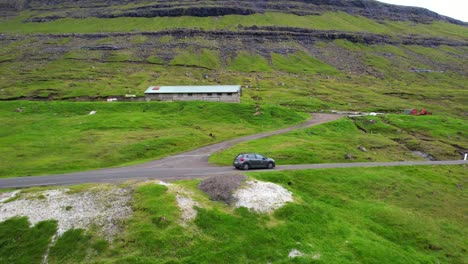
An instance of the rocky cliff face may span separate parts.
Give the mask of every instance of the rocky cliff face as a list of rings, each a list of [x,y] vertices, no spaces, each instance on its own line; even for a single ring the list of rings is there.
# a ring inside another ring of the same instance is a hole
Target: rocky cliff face
[[[116,17],[156,17],[179,16],[195,16],[200,17],[234,15],[245,15],[268,12],[279,12],[300,15],[316,15],[332,11],[339,11],[354,15],[359,15],[378,20],[411,21],[422,23],[428,23],[436,20],[440,20],[456,24],[467,24],[451,18],[443,16],[423,8],[407,7],[386,4],[371,0],[295,0],[291,1],[273,0],[268,1],[244,0],[222,0],[218,1],[210,0],[201,1],[189,0],[184,1],[150,0],[139,0],[135,1],[125,0],[103,0],[99,1],[81,0],[68,1],[62,0],[22,0],[18,1],[6,0],[0,0],[0,7],[17,10],[30,9],[39,13],[27,20],[34,22],[44,22],[66,17],[72,17],[76,18],[91,17],[111,18]]]

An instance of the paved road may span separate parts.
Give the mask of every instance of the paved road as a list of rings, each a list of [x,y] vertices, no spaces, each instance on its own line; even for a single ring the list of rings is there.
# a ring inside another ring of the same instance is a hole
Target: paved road
[[[227,167],[185,168],[162,168],[140,169],[126,169],[124,168],[75,173],[59,175],[26,177],[14,178],[0,179],[0,188],[16,188],[38,186],[65,185],[77,184],[90,182],[95,183],[134,180],[147,180],[156,179],[168,181],[188,179],[203,178],[215,175],[222,175],[239,173],[239,171],[231,166]],[[335,168],[370,167],[412,166],[415,165],[453,165],[468,164],[468,161],[457,160],[455,161],[400,162],[382,162],[360,163],[342,163],[320,164],[296,165],[288,165],[278,166],[273,170],[293,170],[312,169]],[[255,170],[258,172],[267,172],[271,170]]]
[[[159,160],[133,166],[98,170],[74,173],[56,175],[24,177],[0,179],[0,188],[14,188],[38,186],[63,185],[86,183],[93,183],[132,180],[142,180],[157,179],[166,181],[186,179],[202,178],[214,175],[240,173],[231,166],[227,167],[222,167],[214,166],[208,163],[208,157],[213,153],[243,141],[256,139],[270,136],[331,121],[341,118],[343,116],[324,114],[314,114],[314,117],[299,125],[271,132],[264,133],[231,140],[197,149]],[[390,166],[427,165],[445,165],[468,164],[468,161],[438,161],[416,162],[389,162],[367,163],[349,163],[294,165],[285,165],[276,167],[275,170],[286,170],[309,169],[332,168],[365,167]]]

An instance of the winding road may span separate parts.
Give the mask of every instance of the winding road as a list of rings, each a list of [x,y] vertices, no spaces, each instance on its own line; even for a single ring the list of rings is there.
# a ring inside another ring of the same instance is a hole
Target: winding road
[[[251,140],[257,139],[288,132],[297,129],[304,128],[336,120],[342,117],[342,115],[315,113],[312,118],[301,124],[294,126],[278,130],[234,139],[207,146],[173,156],[150,162],[132,166],[105,169],[73,173],[55,175],[39,176],[34,176],[0,179],[0,188],[17,188],[38,186],[65,185],[87,183],[94,183],[131,180],[144,180],[157,179],[167,181],[208,177],[214,175],[237,173],[239,172],[231,166],[227,167],[219,167],[208,163],[208,159],[211,154],[241,142]],[[468,164],[468,161],[457,160],[455,161],[434,161],[418,162],[414,161],[400,162],[384,162],[350,163],[316,164],[294,165],[285,165],[277,166],[274,170],[292,170],[309,169],[332,168],[367,167],[390,166],[431,165],[447,165]],[[269,170],[262,170],[266,172]]]

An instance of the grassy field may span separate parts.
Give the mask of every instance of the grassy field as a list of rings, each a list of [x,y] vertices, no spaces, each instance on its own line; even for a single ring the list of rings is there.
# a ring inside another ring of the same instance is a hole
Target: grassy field
[[[110,243],[103,242],[93,233],[86,233],[81,230],[70,230],[51,247],[49,258],[52,263],[178,263],[389,263],[466,263],[468,259],[466,244],[466,212],[467,191],[463,188],[458,188],[467,178],[466,166],[418,166],[408,167],[312,170],[288,172],[261,172],[249,173],[249,177],[282,185],[293,193],[294,201],[268,215],[256,214],[242,208],[235,210],[225,204],[212,201],[197,188],[198,181],[187,181],[175,183],[178,187],[190,191],[192,198],[199,202],[197,218],[186,226],[179,225],[180,212],[176,204],[175,193],[160,185],[150,184],[135,186],[133,210],[134,214],[125,224],[125,231]],[[43,222],[29,228],[26,218],[17,218],[0,223],[0,246],[0,259],[1,263],[39,263],[56,226],[53,221]],[[304,256],[293,260],[288,258],[288,254],[293,248],[303,252]]]
[[[255,106],[250,104],[237,104],[193,102],[155,103],[129,103],[41,102],[13,101],[15,102],[0,102],[0,157],[0,177],[21,176],[76,171],[113,166],[158,158],[232,138],[296,124],[306,119],[309,115],[275,106],[262,106],[262,115],[254,116]],[[88,115],[92,110],[97,111],[96,115]],[[20,108],[23,112],[15,112]]]
[[[293,27],[322,30],[334,30],[360,32],[367,32],[394,35],[407,35],[411,34],[443,37],[454,39],[462,39],[466,37],[467,29],[462,26],[441,22],[435,22],[428,24],[418,24],[410,22],[400,22],[388,21],[380,23],[361,16],[354,16],[341,12],[330,12],[320,15],[298,16],[298,15],[270,12],[245,16],[237,15],[230,15],[219,17],[192,17],[188,16],[174,17],[138,18],[122,17],[109,19],[105,18],[95,18],[75,19],[71,18],[59,19],[51,22],[33,23],[23,21],[34,14],[26,11],[13,19],[0,21],[0,32],[20,34],[37,33],[85,33],[153,31],[178,28],[221,29],[237,30],[239,26],[274,26]]]
[[[0,161],[0,176],[6,177],[68,172],[115,166],[155,159],[228,139],[295,124],[305,119],[308,115],[279,107],[261,105],[261,116],[254,116],[255,108],[252,104],[228,104],[193,102],[167,103],[111,103],[39,102],[16,101],[0,103],[0,121],[4,124],[0,129],[0,152],[4,158]],[[440,116],[423,116],[387,115],[383,117],[373,117],[340,120],[327,124],[254,141],[242,143],[211,156],[210,162],[230,166],[233,156],[240,152],[253,151],[274,157],[279,164],[380,161],[425,160],[413,152],[425,153],[440,160],[460,159],[459,150],[467,147],[466,123],[463,119]],[[88,115],[92,110],[97,111],[97,115]],[[366,152],[359,150],[358,146],[366,148]]]
[[[278,164],[297,164],[320,163],[353,162],[388,161],[425,160],[420,156],[416,155],[414,151],[427,154],[439,160],[456,160],[461,158],[460,150],[465,149],[468,144],[467,125],[466,120],[440,116],[385,115],[380,117],[367,117],[357,118],[353,120],[348,118],[317,126],[267,138],[252,141],[244,142],[209,157],[211,162],[222,165],[231,165],[233,157],[242,152],[258,152],[275,159]],[[359,146],[364,147],[366,151],[358,150]]]

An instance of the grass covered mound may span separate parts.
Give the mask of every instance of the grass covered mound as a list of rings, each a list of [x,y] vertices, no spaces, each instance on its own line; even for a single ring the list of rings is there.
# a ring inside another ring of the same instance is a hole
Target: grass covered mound
[[[241,143],[225,150],[214,154],[210,158],[211,162],[222,165],[230,165],[234,156],[242,152],[258,152],[275,159],[278,164],[297,164],[320,163],[353,162],[394,161],[435,159],[440,160],[457,160],[461,158],[462,151],[468,147],[467,123],[463,119],[439,116],[384,115],[386,116],[371,116],[352,119],[346,118],[316,126],[266,138]]]
[[[236,137],[292,125],[305,120],[309,115],[274,106],[262,106],[262,115],[254,116],[256,106],[248,104],[235,104],[196,102],[150,103],[102,103],[38,102],[16,101],[14,102],[0,102],[0,157],[0,177],[32,175],[76,171],[106,167],[158,158]],[[88,115],[92,111],[98,111],[93,115]]]
[[[294,201],[270,214],[258,214],[250,212],[246,208],[234,209],[225,203],[213,201],[198,188],[198,181],[187,181],[175,183],[177,187],[190,191],[192,198],[199,203],[197,218],[186,226],[181,226],[178,220],[181,214],[176,201],[176,193],[169,191],[167,187],[153,183],[135,186],[133,216],[125,224],[125,231],[110,244],[104,243],[90,233],[70,230],[51,247],[49,260],[65,260],[69,263],[83,262],[92,263],[272,263],[466,263],[468,258],[465,240],[468,234],[465,217],[466,213],[467,192],[461,187],[467,176],[466,166],[416,166],[412,167],[331,169],[279,172],[255,172],[248,175],[258,180],[273,182],[286,188],[293,193]],[[28,229],[23,218],[0,223],[0,241],[9,243],[0,256],[0,260],[18,263],[26,256],[19,251],[27,245],[25,240],[11,238],[27,236],[37,229],[49,232],[43,236],[31,236],[30,241],[38,241],[36,257],[45,252],[47,241],[54,229],[54,223],[50,222]],[[303,256],[291,260],[287,255],[294,250],[301,252]],[[4,255],[13,250],[20,253],[13,255]],[[38,263],[42,260],[37,257],[31,263]]]
[[[201,263],[247,263],[291,263],[288,255],[294,248],[305,254],[293,262],[310,263],[314,261],[326,263],[413,263],[435,262],[462,263],[467,261],[465,238],[467,234],[464,218],[467,195],[465,191],[457,187],[467,175],[465,167],[461,166],[438,167],[413,167],[315,170],[290,172],[256,173],[248,174],[259,180],[273,182],[281,185],[293,193],[295,202],[286,205],[270,215],[255,214],[241,208],[235,210],[221,202],[213,202],[197,188],[197,182],[187,182],[182,185],[194,191],[193,198],[199,202],[198,215],[191,227],[184,228],[178,225],[176,220],[179,215],[174,196],[164,186],[146,185],[136,191],[135,217],[128,227],[123,244],[119,249],[122,263],[152,262]],[[162,227],[158,220],[162,215],[168,220]]]

